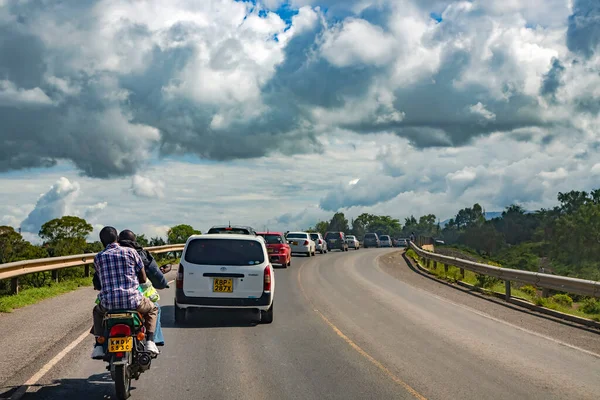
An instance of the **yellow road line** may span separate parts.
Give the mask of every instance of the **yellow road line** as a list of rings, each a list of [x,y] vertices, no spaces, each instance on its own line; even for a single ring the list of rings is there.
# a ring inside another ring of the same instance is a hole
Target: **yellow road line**
[[[426,398],[405,382],[372,356],[364,350],[346,335],[323,314],[317,309],[316,309],[314,304],[308,296],[305,291],[300,277],[304,264],[298,269],[297,279],[301,290],[305,298],[313,307],[313,311],[317,313],[326,324],[341,338],[351,347],[362,356],[364,357],[384,373],[397,384],[401,386],[414,397],[419,400],[427,400]]]

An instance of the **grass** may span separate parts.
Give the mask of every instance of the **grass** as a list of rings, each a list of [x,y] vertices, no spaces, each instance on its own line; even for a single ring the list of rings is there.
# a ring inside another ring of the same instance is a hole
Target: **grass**
[[[9,313],[16,309],[37,303],[45,299],[53,297],[76,290],[78,288],[92,285],[92,278],[74,278],[56,283],[52,283],[47,286],[35,288],[29,288],[21,290],[17,295],[6,295],[0,297],[0,312]]]
[[[81,287],[92,286],[92,281],[91,277],[87,278],[79,276],[71,276],[57,283],[52,281],[40,287],[28,287],[21,290],[15,295],[0,293],[0,313],[10,313],[15,309],[38,303],[40,301],[73,291]],[[179,262],[178,258],[157,260],[159,267],[168,264],[173,264],[173,270],[176,270]]]
[[[443,264],[435,263],[432,262],[431,268],[427,268],[425,261],[420,258],[411,248],[406,253],[407,256],[418,262],[437,277],[452,282],[461,281],[476,286],[481,287],[495,293],[504,294],[506,293],[504,280],[491,280],[488,285],[481,285],[481,281],[477,278],[477,274],[465,270],[465,276],[461,279],[460,269],[450,265],[446,273]],[[522,290],[513,284],[511,291],[511,296],[521,298],[529,301],[534,304],[568,314],[600,322],[600,313],[585,313],[579,309],[582,303],[577,303],[573,302],[571,306],[566,305],[562,294],[546,298],[539,296],[526,287]]]

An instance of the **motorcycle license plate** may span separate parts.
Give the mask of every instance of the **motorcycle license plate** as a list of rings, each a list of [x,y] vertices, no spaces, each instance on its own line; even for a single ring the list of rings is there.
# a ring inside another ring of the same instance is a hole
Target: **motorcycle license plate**
[[[116,352],[128,352],[132,351],[133,345],[133,337],[123,337],[119,338],[109,338],[108,347],[109,352],[113,353]]]

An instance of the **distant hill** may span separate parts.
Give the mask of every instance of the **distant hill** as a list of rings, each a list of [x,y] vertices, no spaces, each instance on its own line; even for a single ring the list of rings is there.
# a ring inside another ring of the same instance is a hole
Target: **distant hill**
[[[489,220],[500,217],[502,215],[502,211],[497,211],[499,212],[485,212],[485,216],[486,220]],[[451,219],[448,219],[441,222],[440,223],[440,227],[443,228],[444,228],[449,221]]]

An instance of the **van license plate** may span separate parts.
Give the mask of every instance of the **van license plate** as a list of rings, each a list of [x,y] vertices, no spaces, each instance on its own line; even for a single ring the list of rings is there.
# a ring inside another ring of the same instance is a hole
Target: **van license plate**
[[[108,349],[110,353],[119,352],[128,352],[132,351],[133,343],[133,337],[122,337],[120,338],[109,338]]]
[[[233,282],[232,278],[227,278],[223,279],[219,278],[215,278],[213,284],[213,292],[233,292]]]

